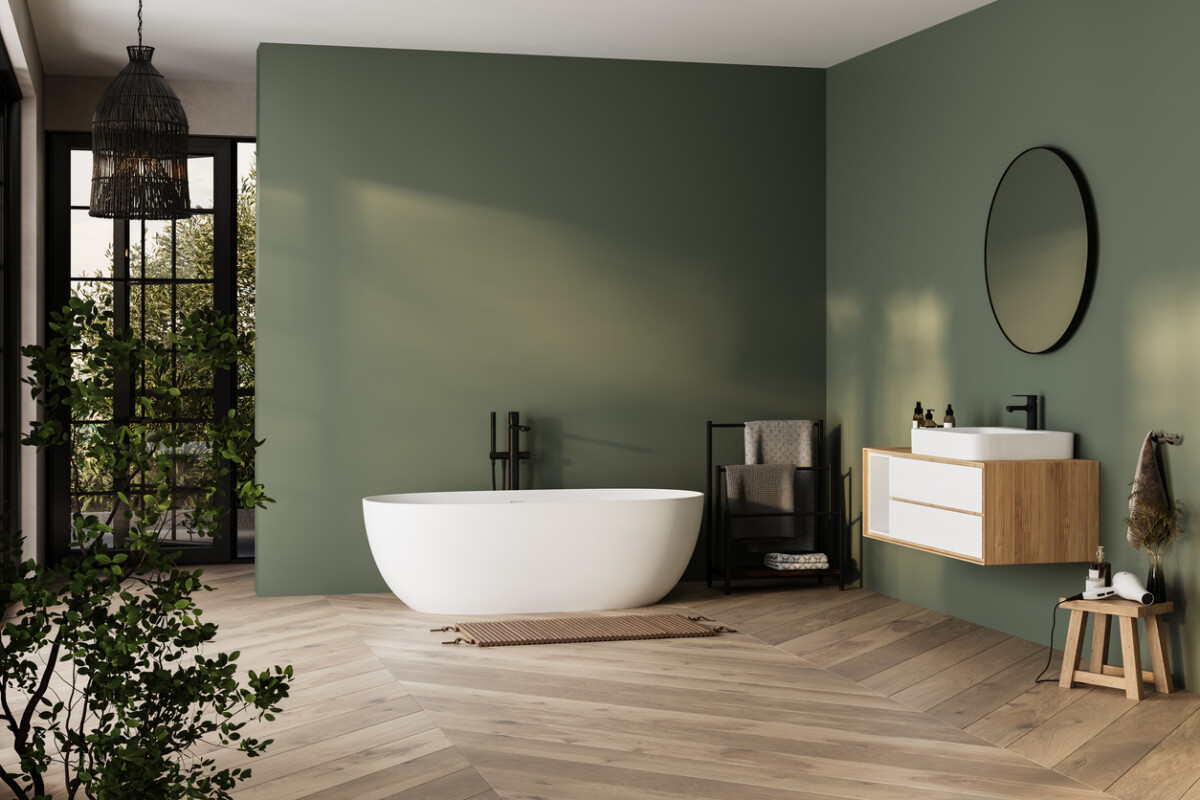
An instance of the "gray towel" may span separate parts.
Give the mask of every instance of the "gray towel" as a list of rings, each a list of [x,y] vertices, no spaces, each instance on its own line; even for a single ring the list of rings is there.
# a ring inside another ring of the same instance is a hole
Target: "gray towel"
[[[829,556],[823,553],[767,553],[766,560],[781,564],[811,564],[817,561],[829,561]]]
[[[726,467],[726,491],[728,499],[728,509],[731,514],[776,512],[789,514],[795,510],[793,477],[795,469],[791,464],[763,464],[759,465],[731,465]],[[775,539],[794,536],[794,519],[790,516],[729,519],[729,535],[734,539]]]
[[[764,564],[769,568],[777,570],[794,570],[798,571],[809,570],[825,570],[829,568],[828,557],[824,554],[810,554],[800,557],[791,557],[791,554],[769,553],[764,559]]]
[[[1129,503],[1129,513],[1132,518],[1141,505],[1147,503],[1160,503],[1165,507],[1167,502],[1166,493],[1160,470],[1157,463],[1153,438],[1153,431],[1147,433],[1139,455]],[[1135,549],[1139,549],[1140,539],[1133,531],[1127,529],[1127,540]]]
[[[814,422],[810,420],[760,420],[745,422],[744,445],[746,464],[791,464],[797,467],[814,467]],[[801,470],[794,475],[795,511],[811,512],[817,509],[815,476],[811,470]],[[795,549],[814,549],[816,545],[816,519],[812,517],[800,517],[795,519],[787,536],[793,537]]]
[[[808,420],[769,420],[765,421],[749,421],[745,423],[744,446],[746,464],[790,463],[798,467],[813,467],[813,422]]]

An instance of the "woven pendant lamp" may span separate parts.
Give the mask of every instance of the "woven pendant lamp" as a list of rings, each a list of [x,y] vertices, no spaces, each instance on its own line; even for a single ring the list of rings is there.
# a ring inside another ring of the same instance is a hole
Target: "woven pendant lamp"
[[[130,60],[105,91],[94,113],[92,124],[93,172],[89,216],[141,220],[167,220],[188,217],[190,204],[187,168],[188,122],[180,100],[150,61],[155,48],[141,45],[142,9],[139,1],[138,45],[126,47]]]

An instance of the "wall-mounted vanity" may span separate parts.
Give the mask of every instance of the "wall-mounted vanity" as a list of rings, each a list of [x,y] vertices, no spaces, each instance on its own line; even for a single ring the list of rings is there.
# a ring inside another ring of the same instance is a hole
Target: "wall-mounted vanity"
[[[1072,459],[1004,460],[968,460],[913,454],[909,448],[867,448],[863,450],[864,497],[863,530],[866,537],[984,565],[1082,562],[1091,560],[1099,541],[1099,461]]]

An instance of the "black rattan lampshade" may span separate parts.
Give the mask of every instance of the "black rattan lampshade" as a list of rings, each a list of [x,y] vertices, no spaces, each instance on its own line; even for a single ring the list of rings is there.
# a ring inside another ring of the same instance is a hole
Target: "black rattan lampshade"
[[[93,173],[89,214],[96,217],[148,220],[178,219],[188,216],[190,203],[187,172],[188,122],[180,100],[163,77],[150,63],[154,48],[140,45],[127,47],[130,60],[105,91],[94,114],[92,126]]]

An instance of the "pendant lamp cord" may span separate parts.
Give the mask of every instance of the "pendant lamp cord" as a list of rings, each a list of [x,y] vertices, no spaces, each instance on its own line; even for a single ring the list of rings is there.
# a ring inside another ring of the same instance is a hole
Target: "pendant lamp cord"
[[[139,0],[138,11],[138,37],[139,47],[143,46],[142,45],[142,0]]]

